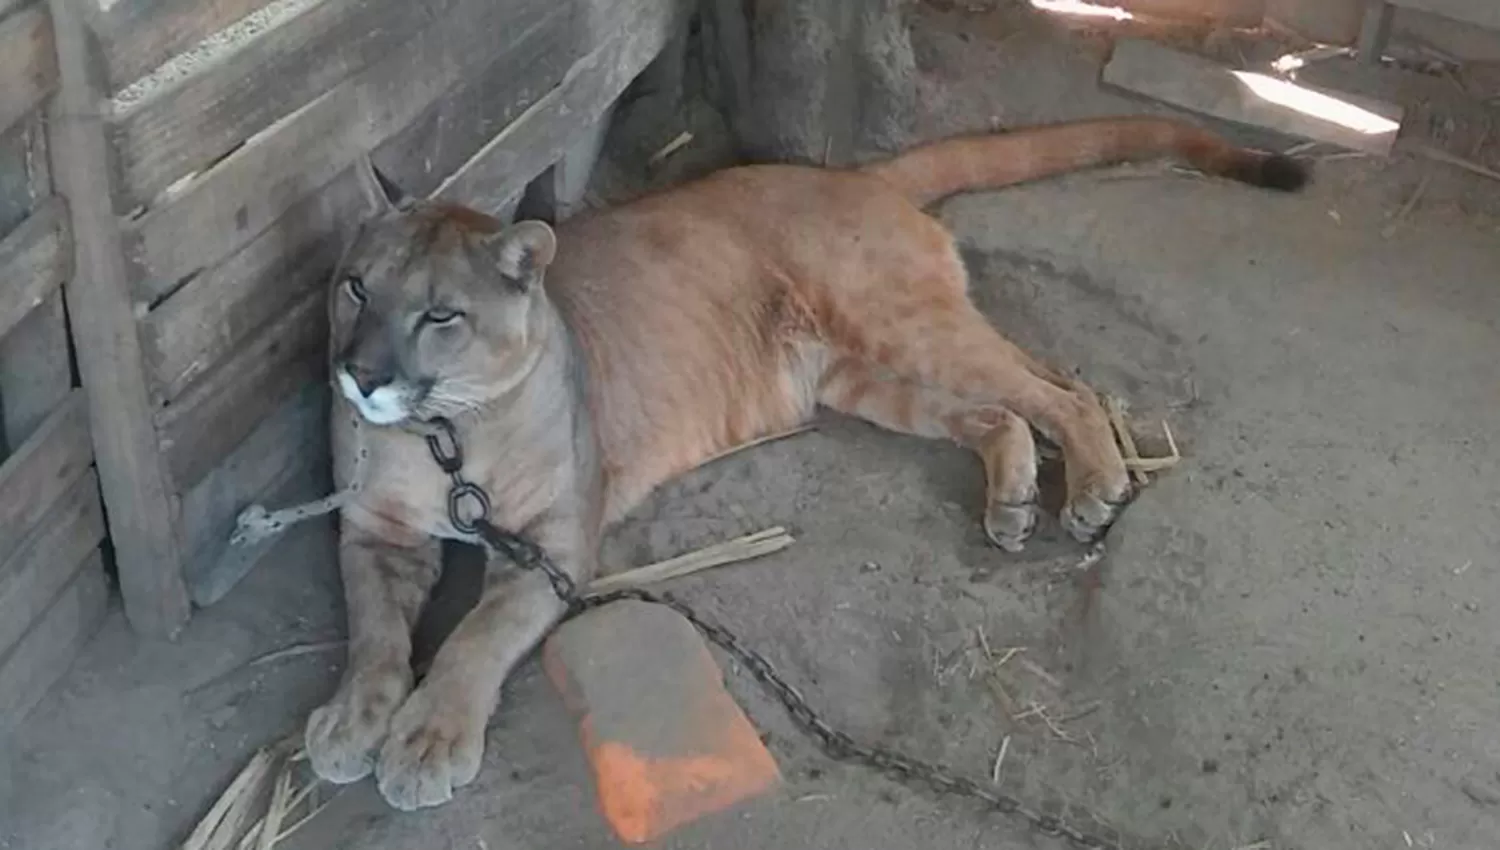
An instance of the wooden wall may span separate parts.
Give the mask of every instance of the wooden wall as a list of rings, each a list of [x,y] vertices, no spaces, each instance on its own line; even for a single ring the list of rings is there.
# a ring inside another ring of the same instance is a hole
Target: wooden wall
[[[83,393],[74,387],[65,319],[64,288],[71,285],[73,258],[67,205],[53,189],[47,116],[58,82],[51,18],[44,3],[0,2],[0,732],[20,719],[63,672],[82,643],[90,637],[106,612],[108,588],[100,548],[104,524]]]
[[[221,596],[257,555],[227,549],[235,515],[250,502],[301,498],[327,487],[324,284],[345,233],[363,210],[350,166],[363,151],[410,193],[439,194],[499,213],[591,126],[683,21],[686,0],[120,0],[49,0],[57,25],[63,100],[71,115],[63,171],[80,202],[70,205],[82,285],[70,294],[79,364],[94,422],[99,465],[127,614],[141,631],[171,635],[186,621],[193,601],[203,605]]]

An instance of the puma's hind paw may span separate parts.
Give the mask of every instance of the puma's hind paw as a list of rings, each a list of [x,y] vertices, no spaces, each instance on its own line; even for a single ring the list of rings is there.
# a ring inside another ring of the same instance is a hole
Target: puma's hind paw
[[[1034,499],[1022,502],[1010,503],[996,501],[990,504],[983,519],[983,525],[987,538],[996,546],[1008,552],[1017,553],[1023,550],[1025,543],[1036,529],[1038,510]]]

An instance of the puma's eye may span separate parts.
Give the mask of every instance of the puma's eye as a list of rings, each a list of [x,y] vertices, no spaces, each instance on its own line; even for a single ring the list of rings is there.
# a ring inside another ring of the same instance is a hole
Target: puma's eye
[[[345,277],[344,283],[345,291],[354,301],[360,304],[365,304],[368,300],[368,295],[362,278],[357,275],[351,274]]]
[[[449,324],[459,319],[464,314],[460,311],[441,307],[435,307],[430,309],[424,314],[423,319],[426,323],[436,325],[444,325]]]

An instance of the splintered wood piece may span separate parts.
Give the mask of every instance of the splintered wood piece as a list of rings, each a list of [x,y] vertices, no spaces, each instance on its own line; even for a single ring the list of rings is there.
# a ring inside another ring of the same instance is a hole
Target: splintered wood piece
[[[1105,408],[1119,444],[1127,466],[1137,484],[1144,485],[1150,481],[1144,471],[1137,467],[1141,460],[1132,434],[1124,417],[1123,404],[1112,396],[1104,399]]]

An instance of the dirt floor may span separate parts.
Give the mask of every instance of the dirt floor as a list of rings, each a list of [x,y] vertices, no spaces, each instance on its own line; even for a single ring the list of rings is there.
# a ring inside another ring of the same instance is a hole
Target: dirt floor
[[[612,564],[637,564],[770,525],[789,525],[799,541],[784,554],[681,581],[678,591],[763,650],[842,727],[986,777],[1008,736],[1001,783],[1020,797],[1063,796],[1155,847],[1329,850],[1492,848],[1500,831],[1500,516],[1500,334],[1500,184],[1402,153],[1389,161],[1323,156],[1308,194],[1287,198],[1153,168],[1095,173],[947,203],[940,212],[961,238],[979,303],[1012,338],[1130,401],[1142,423],[1168,419],[1187,459],[1147,489],[1108,538],[1108,557],[1093,571],[1074,570],[1084,553],[1049,520],[1021,557],[987,547],[978,522],[982,471],[966,452],[830,417],[816,431],[723,460],[663,490],[616,532],[606,552]],[[176,845],[253,749],[291,731],[333,690],[342,656],[336,647],[248,667],[245,662],[280,647],[337,640],[342,629],[339,587],[327,528],[301,530],[218,606],[199,614],[176,644],[139,642],[116,615],[56,691],[0,750],[0,848],[155,850]],[[573,728],[535,662],[508,685],[479,781],[442,809],[404,816],[386,809],[368,782],[347,788],[285,847],[376,850],[614,847],[597,814]],[[1000,818],[825,761],[750,680],[726,667],[730,687],[768,737],[788,780],[774,797],[688,828],[662,845],[673,849],[1055,848]],[[1097,88],[1100,42],[1025,14],[955,10],[921,14],[914,37],[923,74],[923,135],[1147,108]],[[1357,84],[1400,97],[1423,116],[1420,131],[1451,135],[1494,117],[1452,100],[1450,81],[1387,70],[1375,76],[1344,69]],[[679,172],[713,163],[711,116],[696,115],[702,134],[673,167]],[[640,171],[629,145],[600,180]],[[654,127],[647,150],[678,135],[673,125]]]

